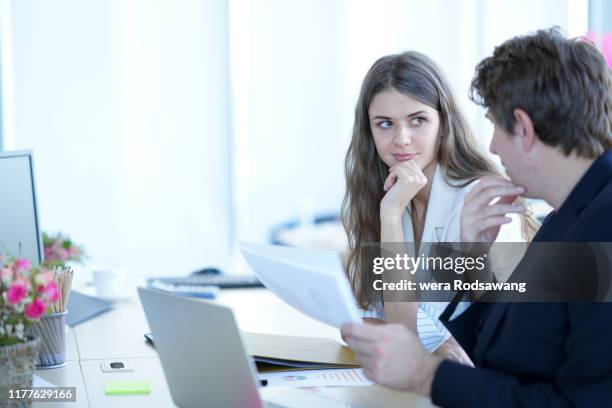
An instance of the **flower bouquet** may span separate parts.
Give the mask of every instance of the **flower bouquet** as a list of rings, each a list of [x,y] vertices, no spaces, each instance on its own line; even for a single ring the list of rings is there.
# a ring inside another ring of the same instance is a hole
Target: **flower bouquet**
[[[0,399],[7,395],[8,390],[31,385],[32,375],[38,356],[41,340],[28,334],[28,326],[37,324],[50,305],[58,300],[60,296],[58,285],[54,279],[51,271],[44,267],[31,266],[28,260],[11,258],[5,261],[0,255]]]
[[[26,330],[28,326],[39,321],[49,306],[60,298],[58,285],[53,278],[53,273],[45,267],[31,266],[28,260],[12,258],[0,268],[0,346],[12,345],[26,341]]]

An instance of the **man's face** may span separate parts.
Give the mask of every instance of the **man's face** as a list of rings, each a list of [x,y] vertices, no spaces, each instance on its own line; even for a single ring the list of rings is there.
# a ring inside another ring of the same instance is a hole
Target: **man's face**
[[[520,136],[508,132],[495,120],[490,111],[485,116],[490,120],[494,126],[494,130],[489,149],[491,153],[499,156],[507,174],[514,184],[525,187],[526,191],[524,196],[532,197],[533,191],[533,182],[535,179],[534,169],[531,161],[528,156],[524,152],[522,146],[522,141]]]

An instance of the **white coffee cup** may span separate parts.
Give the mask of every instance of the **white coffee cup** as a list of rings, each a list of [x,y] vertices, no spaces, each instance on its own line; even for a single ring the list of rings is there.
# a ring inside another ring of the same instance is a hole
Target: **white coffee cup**
[[[101,298],[112,299],[120,297],[124,294],[124,288],[126,272],[124,268],[116,267],[98,267],[92,270],[96,291],[96,295]]]

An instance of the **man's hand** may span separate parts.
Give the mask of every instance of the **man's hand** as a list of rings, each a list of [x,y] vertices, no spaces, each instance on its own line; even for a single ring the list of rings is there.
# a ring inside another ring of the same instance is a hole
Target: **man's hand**
[[[453,337],[450,337],[436,349],[433,353],[434,354],[448,360],[456,362],[470,367],[474,367],[474,365],[470,358],[460,345],[456,341]]]
[[[511,218],[505,215],[509,213],[522,213],[526,211],[526,207],[521,204],[513,204],[517,197],[525,191],[523,187],[517,186],[507,180],[497,177],[484,177],[466,196],[461,217],[461,242],[482,242],[493,243],[496,239],[502,225],[510,222]]]
[[[343,326],[341,331],[342,337],[350,348],[355,351],[357,362],[363,367],[365,376],[380,385],[400,390],[412,391],[430,397],[433,378],[436,370],[442,360],[440,357],[429,354],[422,346],[417,336],[401,324],[394,324],[378,325],[353,323]]]

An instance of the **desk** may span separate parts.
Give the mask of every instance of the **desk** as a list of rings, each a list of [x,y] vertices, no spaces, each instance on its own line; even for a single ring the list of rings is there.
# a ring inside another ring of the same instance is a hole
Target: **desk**
[[[48,370],[37,370],[35,374],[58,386],[77,386],[77,403],[53,403],[54,408],[97,407],[172,407],[173,405],[156,351],[144,342],[143,334],[149,331],[144,312],[134,289],[132,299],[116,304],[114,310],[66,331],[67,363],[65,367]],[[232,308],[240,329],[244,331],[314,337],[324,337],[341,340],[337,330],[307,317],[291,308],[266,289],[222,290],[217,301]],[[356,388],[342,387],[317,389],[319,394],[329,399],[357,404],[366,407],[372,406],[431,407],[429,399],[406,393],[391,391],[377,386]],[[144,396],[119,396],[107,397],[104,392],[104,384],[110,380],[150,380],[152,394]],[[104,373],[101,369],[101,362],[111,359],[128,359],[133,368],[134,372],[114,373]],[[49,407],[49,403],[34,403],[32,407],[41,408]]]

